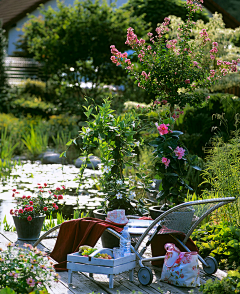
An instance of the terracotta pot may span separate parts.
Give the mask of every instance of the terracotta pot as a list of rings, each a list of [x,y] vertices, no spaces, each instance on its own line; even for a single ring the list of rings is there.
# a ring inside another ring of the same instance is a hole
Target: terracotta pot
[[[22,219],[17,216],[13,216],[13,218],[17,233],[18,237],[18,240],[30,241],[34,241],[38,239],[42,228],[45,217],[45,215],[43,216],[39,216],[33,217],[31,221],[29,221],[26,219]]]

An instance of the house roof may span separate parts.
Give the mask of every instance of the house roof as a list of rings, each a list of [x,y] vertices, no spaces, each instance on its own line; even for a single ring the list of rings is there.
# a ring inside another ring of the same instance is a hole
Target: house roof
[[[44,4],[50,0],[0,0],[0,19],[2,20],[2,24],[3,28],[7,28],[14,24],[28,13],[30,13],[36,9],[40,4]]]
[[[240,26],[240,22],[235,18],[231,15],[219,5],[215,2],[218,0],[215,1],[211,0],[204,0],[204,4],[203,2],[204,7],[208,9],[211,13],[213,13],[217,12],[222,14],[224,23],[226,24],[226,27],[234,29],[235,28]]]
[[[50,0],[0,0],[0,18],[2,21],[2,25],[5,29],[10,27],[16,23],[19,20],[24,17],[27,13],[31,13],[34,10],[41,4],[48,2]],[[235,28],[240,26],[240,22],[237,20],[213,0],[204,0],[204,6],[212,13],[218,12],[223,15],[223,19],[227,27],[231,28]]]

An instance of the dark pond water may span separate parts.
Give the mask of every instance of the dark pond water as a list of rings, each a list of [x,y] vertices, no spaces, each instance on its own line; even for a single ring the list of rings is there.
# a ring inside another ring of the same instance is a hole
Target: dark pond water
[[[100,197],[99,192],[95,189],[96,179],[100,174],[101,172],[88,169],[84,172],[85,181],[79,192],[76,191],[79,184],[76,180],[79,171],[80,170],[73,165],[60,165],[56,164],[48,165],[44,165],[39,162],[33,163],[27,162],[23,162],[23,164],[14,169],[10,178],[4,185],[0,182],[0,222],[2,223],[5,216],[9,224],[14,224],[10,213],[10,209],[14,208],[14,204],[15,200],[12,196],[12,189],[16,189],[21,193],[18,195],[34,195],[38,183],[42,184],[46,182],[52,190],[63,185],[66,187],[66,192],[64,196],[65,207],[63,211],[66,217],[70,217],[77,202],[77,200],[82,211],[91,211],[100,205]],[[3,226],[1,223],[0,230],[3,230]]]

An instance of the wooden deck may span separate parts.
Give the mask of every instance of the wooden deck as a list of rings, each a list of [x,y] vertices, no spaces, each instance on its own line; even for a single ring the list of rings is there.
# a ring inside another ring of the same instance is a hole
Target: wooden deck
[[[134,270],[134,282],[130,282],[128,272],[117,275],[114,278],[114,288],[109,290],[109,281],[106,275],[102,275],[94,274],[92,279],[87,273],[74,272],[72,278],[72,284],[68,286],[68,272],[59,272],[60,278],[60,282],[56,283],[53,283],[51,289],[49,289],[49,294],[60,294],[75,293],[88,294],[94,292],[97,294],[129,294],[136,290],[136,294],[155,294],[159,293],[166,294],[189,294],[190,288],[185,288],[175,287],[162,282],[160,282],[161,269],[148,264],[145,264],[151,268],[154,276],[152,284],[149,286],[142,286],[139,282],[137,276],[138,267]],[[25,242],[17,240],[17,236],[16,233],[10,232],[0,232],[0,247],[5,249],[8,242],[14,242],[22,246]],[[55,239],[43,240],[38,246],[39,250],[51,252],[55,243]],[[206,275],[201,269],[201,283],[205,283],[209,278],[216,279],[220,279],[226,275],[225,273],[219,270],[213,276]],[[197,288],[192,288],[194,294],[203,293]],[[96,247],[101,248],[101,243],[99,240]]]

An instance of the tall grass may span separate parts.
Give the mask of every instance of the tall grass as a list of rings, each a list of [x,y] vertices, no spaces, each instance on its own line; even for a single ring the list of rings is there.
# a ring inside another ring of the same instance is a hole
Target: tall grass
[[[2,183],[11,175],[12,169],[16,166],[17,162],[12,160],[13,155],[15,150],[19,144],[19,142],[15,142],[15,138],[13,133],[9,133],[7,127],[6,127],[1,130],[0,147],[0,179]]]
[[[216,138],[213,142],[213,148],[210,149],[206,157],[206,164],[202,174],[204,181],[200,184],[208,184],[209,188],[204,190],[203,194],[203,198],[234,197],[237,198],[235,202],[224,206],[219,210],[216,216],[220,220],[226,221],[230,224],[235,225],[240,225],[240,156],[240,151],[239,130],[234,132],[234,137],[227,143],[223,142],[222,138]]]
[[[22,141],[26,147],[28,151],[28,154],[31,160],[35,160],[39,155],[47,150],[49,136],[45,129],[43,128],[39,125],[33,126],[33,124],[30,124],[29,128],[27,129],[25,134],[24,132],[22,135]]]

